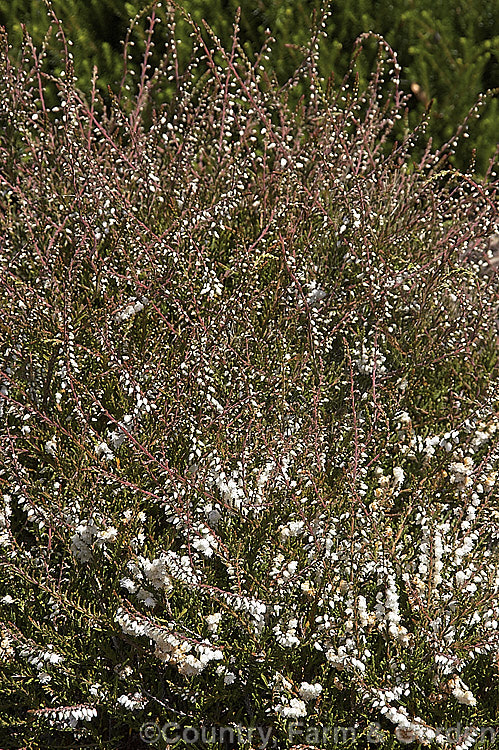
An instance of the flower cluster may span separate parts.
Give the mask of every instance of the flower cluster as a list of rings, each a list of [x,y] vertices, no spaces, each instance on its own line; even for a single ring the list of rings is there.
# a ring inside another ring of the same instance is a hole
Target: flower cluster
[[[126,612],[119,610],[115,618],[125,633],[148,636],[155,645],[155,656],[162,661],[176,666],[180,674],[185,676],[196,675],[203,671],[212,660],[219,661],[223,659],[223,652],[219,649],[214,647],[207,641],[193,642],[192,638],[181,638],[175,632],[156,627],[147,620],[143,618],[139,620],[132,617]],[[192,652],[197,650],[197,656]]]

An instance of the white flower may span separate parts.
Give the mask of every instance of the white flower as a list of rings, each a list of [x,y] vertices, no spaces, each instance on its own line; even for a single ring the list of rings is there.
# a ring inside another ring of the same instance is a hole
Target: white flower
[[[108,526],[105,530],[98,532],[97,536],[99,540],[113,542],[117,539],[118,532],[116,528],[112,526]]]
[[[89,562],[92,558],[92,553],[89,545],[92,545],[93,536],[97,530],[91,523],[90,525],[80,524],[76,529],[76,533],[71,538],[71,549],[74,555],[83,562]]]
[[[298,646],[300,643],[300,639],[296,635],[296,630],[298,623],[297,619],[293,618],[289,620],[287,630],[284,635],[279,625],[276,625],[273,629],[274,634],[275,632],[277,642],[283,647],[287,647]]]
[[[196,675],[203,671],[206,665],[192,655],[188,653],[183,661],[178,665],[178,669],[181,674],[187,676]]]
[[[136,594],[137,598],[144,603],[147,607],[152,608],[156,607],[157,601],[150,592],[140,587]]]
[[[300,584],[301,589],[305,594],[312,595],[316,592],[313,586],[310,581],[310,580],[307,579]]]
[[[394,479],[397,484],[402,485],[404,481],[405,477],[405,474],[403,470],[400,466],[394,467],[393,474]]]
[[[151,561],[143,556],[139,558],[145,574],[149,580],[156,589],[164,589],[168,591],[172,588],[172,581],[167,571],[166,557],[162,555],[159,557]]]
[[[133,695],[129,695],[123,694],[117,698],[117,703],[125,708],[129,710],[133,710],[137,708],[141,708],[145,704],[145,700],[140,693],[136,693]]]
[[[455,696],[459,702],[466,705],[475,706],[477,702],[475,698],[470,690],[466,690],[460,695]]]
[[[451,686],[454,685],[452,693],[459,703],[466,705],[475,706],[477,702],[471,691],[470,691],[468,687],[458,676],[454,676],[451,680]]]
[[[193,547],[207,557],[211,557],[213,554],[213,550],[208,539],[204,538],[199,538],[194,540],[192,544]]]
[[[64,661],[64,657],[58,654],[51,652],[46,652],[43,656],[44,660],[47,661],[52,664],[57,664],[63,661]]]
[[[463,690],[458,687],[453,690],[453,694],[457,701],[462,704],[471,706],[475,706],[477,702],[475,698],[470,690]]]
[[[299,691],[301,697],[304,701],[308,701],[317,698],[322,691],[322,685],[319,683],[310,684],[306,682],[302,682],[300,686]]]
[[[55,456],[57,448],[56,438],[55,434],[50,440],[45,443],[45,450],[49,455],[54,456]]]
[[[127,437],[126,433],[123,430],[119,429],[115,430],[109,432],[109,438],[113,448],[116,450],[123,444]]]
[[[125,679],[133,674],[133,669],[129,666],[131,665],[126,665],[122,667],[121,665],[117,665],[114,667],[114,671],[121,679]]]
[[[303,530],[304,525],[304,521],[291,521],[287,524],[279,527],[279,533],[284,539],[297,536],[301,534]]]
[[[472,481],[470,476],[474,468],[474,463],[470,456],[466,456],[462,462],[454,462],[449,465],[450,475],[450,482],[461,487],[471,486]]]
[[[288,705],[279,704],[276,708],[277,713],[286,718],[296,718],[308,715],[307,714],[305,702],[296,698],[292,698]]]
[[[233,684],[237,676],[232,672],[227,670],[225,666],[221,665],[216,668],[216,673],[219,675],[223,675],[224,679],[224,684],[227,685]]]
[[[327,297],[327,293],[318,286],[315,280],[309,286],[309,292],[307,296],[307,301],[309,305],[322,301],[323,299]]]
[[[346,658],[345,655],[337,653],[334,648],[330,648],[326,653],[326,659],[337,669],[344,669],[345,667]]]
[[[126,589],[131,593],[135,593],[137,591],[138,587],[138,586],[135,582],[128,578],[124,578],[120,580],[120,586]]]
[[[145,304],[149,301],[145,299],[143,301],[137,300],[128,305],[125,309],[115,314],[115,318],[116,322],[122,322],[128,320],[128,319],[144,309]]]
[[[283,572],[283,576],[284,578],[288,578],[289,577],[295,573],[298,566],[298,562],[296,561],[290,561]]]
[[[108,443],[102,442],[95,446],[95,452],[98,458],[102,457],[106,460],[112,460],[114,457],[114,455],[107,444]]]
[[[205,617],[208,627],[209,632],[216,632],[218,628],[220,622],[222,618],[222,614],[218,612]]]

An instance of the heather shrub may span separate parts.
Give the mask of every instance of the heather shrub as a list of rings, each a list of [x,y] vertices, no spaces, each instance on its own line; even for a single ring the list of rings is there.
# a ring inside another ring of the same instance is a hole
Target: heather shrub
[[[447,145],[413,156],[426,135],[426,120],[393,147],[388,137],[407,107],[396,55],[382,38],[362,35],[343,83],[326,85],[318,73],[321,18],[294,75],[283,88],[268,74],[267,49],[251,64],[238,42],[237,23],[228,49],[193,25],[193,58],[186,71],[177,66],[175,17],[167,18],[168,45],[160,67],[148,69],[157,18],[153,9],[144,29],[145,56],[136,84],[125,75],[120,92],[107,107],[94,84],[80,91],[63,27],[54,20],[51,41],[38,50],[27,35],[14,65],[3,34],[0,77],[1,379],[1,727],[3,747],[204,747],[203,727],[226,747],[328,746],[342,740],[350,747],[445,743],[461,749],[491,738],[498,706],[498,551],[497,282],[490,264],[490,238],[497,229],[497,176],[493,160],[481,180],[451,168],[447,161],[483,104],[482,97]],[[374,40],[378,54],[366,88],[355,74]],[[52,44],[66,64],[58,78],[49,71]],[[164,84],[173,91],[171,100],[157,105],[154,96]],[[47,107],[45,91],[57,91],[59,106]],[[288,102],[298,85],[305,92],[296,108]],[[324,739],[324,727],[341,734]]]

